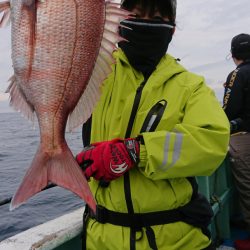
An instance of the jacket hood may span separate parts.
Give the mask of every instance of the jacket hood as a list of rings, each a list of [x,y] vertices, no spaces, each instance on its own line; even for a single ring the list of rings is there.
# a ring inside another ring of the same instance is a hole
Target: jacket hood
[[[175,75],[183,72],[187,72],[187,70],[181,65],[178,62],[175,58],[168,54],[166,54],[166,55],[162,57],[156,68],[151,75],[150,78],[155,75],[157,75],[157,77],[160,81],[159,80],[159,84],[161,84],[161,80],[166,81]],[[132,67],[131,66],[126,56],[123,51],[119,48],[118,50],[113,53],[117,63],[119,60],[125,67],[126,65],[131,69],[131,73],[135,74],[138,78],[142,77],[142,73],[136,70]]]

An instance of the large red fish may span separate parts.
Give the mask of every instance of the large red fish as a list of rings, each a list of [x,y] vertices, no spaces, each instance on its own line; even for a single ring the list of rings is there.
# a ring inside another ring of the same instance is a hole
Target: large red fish
[[[99,96],[99,86],[111,71],[112,55],[116,43],[121,39],[117,34],[118,27],[121,20],[127,17],[128,13],[120,8],[119,4],[97,0],[12,0],[0,3],[0,12],[2,16],[0,20],[0,27],[5,25],[10,17],[12,25],[11,33],[12,41],[12,57],[14,72],[8,91],[10,95],[10,101],[13,107],[21,112],[32,120],[35,114],[38,119],[40,131],[40,144],[36,154],[21,184],[13,197],[11,204],[11,209],[16,208],[32,196],[46,187],[50,182],[70,190],[86,201],[95,212],[96,203],[85,178],[66,143],[64,134],[67,122],[71,129],[83,123],[90,115]]]

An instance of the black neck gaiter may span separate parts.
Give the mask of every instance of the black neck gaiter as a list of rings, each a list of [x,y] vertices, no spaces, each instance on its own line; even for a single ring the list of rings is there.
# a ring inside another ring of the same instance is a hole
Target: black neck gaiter
[[[124,27],[120,27],[120,35],[128,41],[119,42],[119,47],[123,50],[127,57],[131,65],[137,70],[142,72],[145,76],[149,76],[155,69],[161,58],[166,54],[169,44],[172,39],[174,25],[172,22],[168,22],[160,20],[131,19],[128,19],[121,22],[121,25],[128,27],[129,29]]]

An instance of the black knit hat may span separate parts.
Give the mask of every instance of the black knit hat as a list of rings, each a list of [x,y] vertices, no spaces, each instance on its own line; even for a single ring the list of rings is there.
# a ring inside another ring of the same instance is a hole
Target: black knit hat
[[[234,37],[233,38],[231,42],[231,49],[232,57],[237,58],[235,59],[243,60],[250,59],[250,35],[242,33]]]
[[[144,10],[150,14],[153,14],[155,10],[157,8],[162,16],[166,16],[171,20],[169,21],[175,22],[176,16],[177,0],[121,0],[121,6],[126,9],[129,10],[131,10],[138,5],[142,7]]]

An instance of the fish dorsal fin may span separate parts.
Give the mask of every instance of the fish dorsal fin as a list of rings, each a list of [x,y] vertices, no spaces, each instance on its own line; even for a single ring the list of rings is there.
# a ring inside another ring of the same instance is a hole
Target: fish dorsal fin
[[[0,28],[6,27],[10,22],[10,2],[8,1],[3,1],[5,2],[0,2],[0,15],[2,15],[2,17],[0,17]]]
[[[27,100],[24,94],[16,82],[16,80],[15,76],[13,76],[9,79],[10,83],[10,84],[6,91],[6,93],[9,93],[10,95],[10,104],[16,111],[20,112],[31,121],[34,123],[35,114],[34,113],[34,108]]]
[[[117,48],[116,45],[119,41],[124,40],[118,33],[118,29],[121,21],[127,18],[130,13],[127,11],[120,8],[120,4],[110,2],[106,2],[106,20],[105,20],[103,36],[101,44],[99,51],[91,77],[84,92],[79,101],[77,105],[73,111],[69,116],[69,118],[67,126],[67,130],[71,131],[75,128],[84,123],[90,116],[93,110],[95,105],[99,99],[100,95],[100,87],[103,82],[112,71],[111,66],[115,61],[112,55],[113,51]]]

